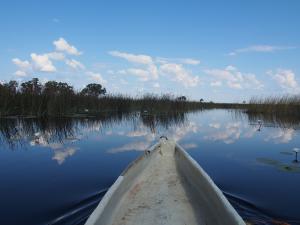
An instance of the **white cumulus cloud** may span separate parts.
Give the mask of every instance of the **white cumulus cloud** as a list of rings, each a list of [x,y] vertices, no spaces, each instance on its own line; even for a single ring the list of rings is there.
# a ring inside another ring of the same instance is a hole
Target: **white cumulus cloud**
[[[182,84],[186,87],[192,87],[197,86],[197,85],[199,82],[199,78],[200,77],[191,75],[183,66],[184,65],[172,63],[168,63],[160,66],[160,69],[161,73],[166,74],[171,76],[171,80],[172,79]]]
[[[257,79],[255,75],[251,73],[243,73],[233,66],[229,65],[231,66],[228,66],[224,69],[208,69],[204,70],[205,73],[212,76],[214,80],[211,84],[211,86],[220,86],[224,81],[227,85],[227,86],[233,89],[242,89],[246,88],[253,89],[259,89],[263,88],[263,84],[258,80]]]
[[[135,63],[148,65],[146,64],[152,64],[153,62],[152,57],[147,55],[139,54],[132,54],[124,52],[116,51],[110,51],[109,54],[113,56],[122,58],[130,62]]]
[[[297,93],[300,92],[300,88],[295,76],[295,73],[291,70],[282,69],[278,69],[278,70],[274,72],[272,71],[268,71],[267,74],[271,75],[271,76],[280,86],[280,87],[289,92]]]
[[[184,59],[182,59],[182,63],[192,65],[196,65],[200,64],[200,60],[199,60],[188,58]]]
[[[85,73],[92,79],[92,80],[101,84],[106,84],[107,82],[102,76],[100,73],[97,73],[89,71]]]
[[[128,74],[135,75],[139,77],[141,81],[155,80],[158,79],[158,70],[151,56],[140,54],[133,54],[124,52],[116,51],[110,51],[109,54],[115,57],[119,57],[124,59],[132,63],[142,65],[147,67],[141,68],[132,68],[125,70],[123,70],[123,74]]]
[[[14,74],[19,77],[26,77],[27,76],[26,72],[19,70],[17,70]]]
[[[81,55],[82,53],[78,51],[76,47],[71,45],[63,38],[59,38],[59,39],[53,42],[53,43],[55,46],[57,51],[60,51],[65,52],[71,55]]]
[[[74,59],[67,59],[65,62],[66,64],[72,68],[77,70],[78,69],[85,69],[85,66],[81,63],[78,61]]]
[[[135,68],[131,68],[126,70],[126,74],[131,74],[136,76],[139,77],[140,80],[145,81],[149,80],[150,76],[150,72],[146,70],[142,69]]]
[[[12,61],[18,68],[18,69],[14,74],[19,77],[23,77],[27,76],[27,73],[31,70],[31,66],[32,67],[30,62],[26,60],[23,61],[18,58],[13,58]]]
[[[65,59],[65,55],[63,53],[59,52],[49,52],[51,53],[47,53],[48,57],[53,60],[61,61]]]
[[[31,66],[29,62],[30,61],[24,60],[26,61],[23,61],[18,58],[14,58],[13,57],[12,62],[21,69],[25,70],[30,68]]]
[[[52,62],[47,54],[39,55],[35,53],[33,53],[32,52],[31,57],[33,64],[34,68],[39,71],[44,72],[55,72],[56,70],[56,69],[52,63]]]

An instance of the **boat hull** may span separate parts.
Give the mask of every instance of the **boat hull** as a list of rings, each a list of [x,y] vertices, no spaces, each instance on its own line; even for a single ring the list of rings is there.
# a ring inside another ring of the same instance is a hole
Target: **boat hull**
[[[129,225],[138,224],[142,225],[163,224],[170,224],[174,225],[189,224],[187,225],[199,224],[226,225],[245,224],[244,222],[212,180],[193,158],[181,147],[173,141],[167,140],[162,140],[149,149],[126,169],[111,187],[87,221],[86,225]]]

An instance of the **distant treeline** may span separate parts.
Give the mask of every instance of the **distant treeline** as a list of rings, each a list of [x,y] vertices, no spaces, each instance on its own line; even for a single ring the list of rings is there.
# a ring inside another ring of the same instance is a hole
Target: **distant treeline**
[[[185,96],[176,97],[169,95],[163,95],[159,96],[150,94],[145,95],[141,97],[133,97],[121,95],[107,95],[106,90],[102,85],[93,83],[88,85],[80,91],[76,91],[73,86],[63,82],[49,81],[42,85],[37,78],[31,80],[20,84],[15,81],[10,81],[6,83],[0,83],[0,117],[15,116],[35,116],[39,117],[56,116],[69,116],[81,114],[96,115],[100,113],[125,112],[139,111],[143,113],[175,112],[196,110],[204,108],[229,108],[233,106],[229,104],[223,104],[205,103],[202,98],[200,101],[188,101]]]
[[[38,79],[36,78],[20,84],[15,81],[9,81],[9,82],[0,84],[0,116],[5,116],[20,115],[41,116],[58,115],[58,116],[82,111],[85,108],[93,104],[98,97],[98,96],[106,94],[106,90],[99,84],[91,84],[87,86],[79,92],[76,92],[72,86],[66,83],[53,81],[47,81],[44,85],[40,83]]]
[[[20,84],[16,81],[11,81],[4,83],[0,83],[0,117],[18,116],[49,117],[49,116],[58,117],[82,115],[85,116],[89,115],[98,116],[102,114],[137,112],[147,114],[170,113],[185,112],[206,109],[218,108],[229,109],[240,109],[249,114],[265,114],[279,116],[285,116],[300,117],[300,95],[294,96],[273,97],[263,98],[252,98],[247,104],[231,103],[221,103],[205,102],[202,98],[198,101],[190,101],[185,96],[159,95],[147,94],[143,96],[133,97],[122,95],[108,95],[105,88],[100,84],[93,83],[89,84],[81,90],[77,91],[74,87],[64,82],[50,81],[43,84],[35,77],[31,80]]]

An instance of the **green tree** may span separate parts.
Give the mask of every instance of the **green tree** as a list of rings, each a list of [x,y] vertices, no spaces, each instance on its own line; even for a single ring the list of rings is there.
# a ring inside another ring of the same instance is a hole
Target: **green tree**
[[[39,78],[33,78],[32,80],[25,82],[21,84],[21,92],[27,94],[33,95],[37,95],[41,94],[42,88],[42,86],[38,79]]]
[[[21,83],[20,88],[20,100],[19,109],[21,114],[38,115],[44,114],[43,113],[43,106],[44,102],[41,95],[42,93],[43,85],[40,83],[38,78],[33,78],[32,80]]]
[[[1,115],[12,114],[16,114],[14,113],[18,110],[17,109],[18,100],[16,96],[18,91],[18,83],[14,80],[7,83],[0,84],[0,113]]]
[[[186,96],[181,96],[176,99],[179,101],[186,101],[187,100]]]
[[[68,83],[52,81],[49,81],[45,83],[43,91],[44,99],[46,99],[47,103],[46,110],[48,115],[61,115],[69,113],[71,113],[74,103],[74,97],[76,94],[74,90],[73,86],[66,84]]]
[[[43,94],[47,96],[52,96],[58,94],[59,94],[58,87],[58,82],[54,81],[49,81],[44,84]]]
[[[98,96],[104,95],[106,94],[106,90],[104,87],[103,89],[101,84],[91,83],[92,84],[88,84],[83,90],[82,88],[81,94],[85,96],[100,97]]]

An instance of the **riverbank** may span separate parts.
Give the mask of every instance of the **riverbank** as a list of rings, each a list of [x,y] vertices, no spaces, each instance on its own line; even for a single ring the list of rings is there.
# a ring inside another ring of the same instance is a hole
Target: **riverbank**
[[[8,118],[65,117],[96,117],[111,114],[129,113],[136,112],[146,115],[151,114],[188,112],[209,109],[239,109],[248,114],[258,115],[260,114],[278,116],[287,116],[300,118],[300,95],[287,95],[279,97],[253,98],[247,103],[217,103],[205,101],[201,99],[198,101],[189,99],[185,96],[177,96],[169,94],[156,95],[154,94],[146,94],[134,97],[120,94],[106,94],[106,89],[100,84],[89,84],[81,90],[75,90],[74,87],[66,83],[51,81],[42,84],[36,77],[31,80],[20,84],[15,81],[10,81],[6,83],[0,83],[0,118]]]

